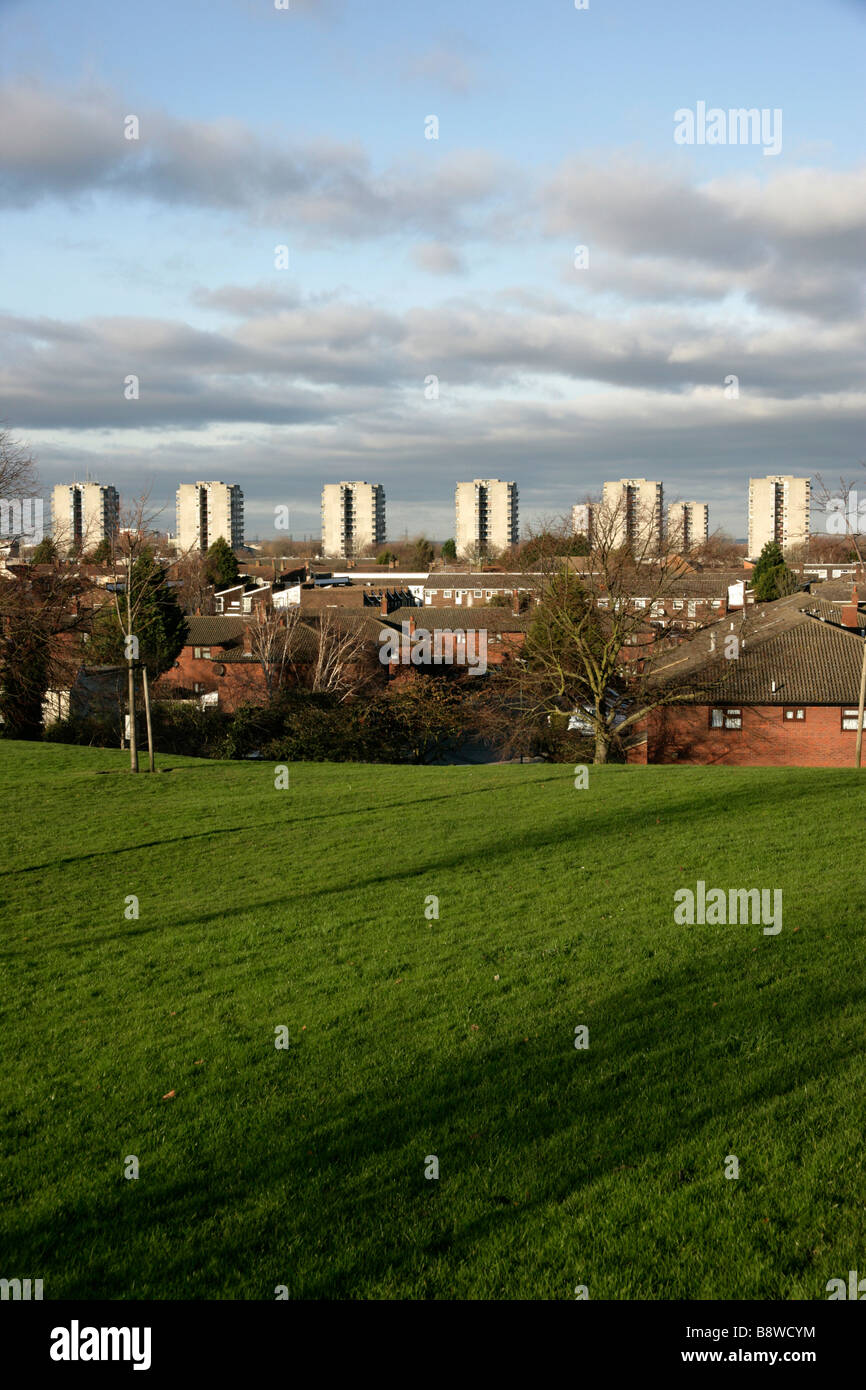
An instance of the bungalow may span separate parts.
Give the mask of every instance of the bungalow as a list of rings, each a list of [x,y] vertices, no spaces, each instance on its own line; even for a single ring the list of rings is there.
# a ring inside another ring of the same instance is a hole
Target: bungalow
[[[800,593],[774,603],[755,605],[751,614],[706,630],[687,644],[666,653],[653,669],[652,682],[667,688],[668,697],[677,686],[683,697],[654,709],[630,741],[627,752],[629,762],[849,767],[854,761],[866,614],[855,593],[843,605]]]

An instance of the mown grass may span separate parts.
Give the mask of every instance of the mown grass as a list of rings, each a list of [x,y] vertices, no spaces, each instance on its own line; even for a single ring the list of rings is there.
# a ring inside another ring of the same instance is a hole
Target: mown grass
[[[4,812],[2,1007],[3,1058],[0,1276],[43,1278],[46,1298],[273,1298],[277,1284],[304,1298],[572,1298],[579,1283],[596,1299],[824,1299],[826,1281],[863,1266],[866,1238],[862,1111],[866,887],[862,870],[863,782],[844,770],[591,768],[589,790],[575,790],[570,767],[407,768],[316,764],[292,766],[289,790],[275,790],[272,766],[161,757],[159,774],[131,779],[114,751],[0,743],[0,787]],[[773,938],[756,926],[676,926],[672,894],[701,878],[710,886],[782,888],[784,929]],[[139,1180],[123,1178],[126,1156],[139,1158]],[[589,1026],[589,1049],[573,1047],[578,1024]],[[440,1179],[424,1178],[426,1156],[438,1156]],[[723,1176],[729,1154],[739,1157],[740,1179]],[[438,921],[423,915],[428,895],[439,897]],[[139,897],[139,919],[123,916],[129,894]],[[289,1028],[288,1050],[273,1046],[279,1024]]]

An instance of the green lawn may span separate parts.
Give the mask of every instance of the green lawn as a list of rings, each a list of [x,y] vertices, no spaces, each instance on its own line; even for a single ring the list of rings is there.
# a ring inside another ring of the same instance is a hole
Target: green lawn
[[[43,1278],[45,1297],[273,1299],[277,1284],[304,1298],[571,1298],[582,1283],[592,1299],[826,1299],[825,1284],[866,1261],[863,1137],[866,898],[862,856],[866,771],[591,768],[589,789],[575,790],[571,767],[407,768],[317,764],[293,765],[289,790],[275,790],[273,766],[160,757],[158,775],[128,776],[120,752],[0,742],[0,792],[4,817],[2,1026],[3,1052],[0,1277]],[[673,893],[701,878],[710,886],[782,888],[785,920],[777,937],[756,926],[676,926]],[[576,1026],[589,1026],[589,1049],[574,1048]],[[127,1155],[141,1162],[137,1181],[123,1178]],[[426,1156],[439,1158],[439,1180],[424,1178]],[[729,1154],[739,1157],[740,1179],[723,1176]],[[439,920],[425,918],[425,898],[439,897]],[[130,894],[140,899],[138,921],[123,915]],[[277,1026],[288,1026],[289,1049],[274,1048]]]

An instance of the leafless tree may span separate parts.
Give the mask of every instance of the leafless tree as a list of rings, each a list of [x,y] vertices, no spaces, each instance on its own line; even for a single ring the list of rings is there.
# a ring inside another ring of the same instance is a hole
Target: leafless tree
[[[592,734],[595,762],[606,762],[613,745],[636,727],[655,708],[691,698],[686,683],[653,681],[653,665],[676,644],[690,641],[708,624],[682,618],[673,603],[685,571],[654,514],[628,515],[619,501],[615,506],[595,505],[591,555],[573,560],[561,554],[571,522],[545,523],[537,545],[530,547],[531,563],[540,597],[519,657],[493,676],[514,718],[515,733],[525,734],[526,726],[574,714]]]
[[[815,477],[815,487],[812,492],[812,499],[823,511],[826,518],[828,534],[837,537],[843,536],[856,556],[858,564],[863,565],[866,549],[866,480],[847,480],[840,477],[838,487],[834,487],[826,482],[819,472]]]
[[[15,440],[9,431],[0,426],[0,498],[7,500],[17,500],[37,496],[39,489],[39,485],[35,461],[26,446]]]
[[[269,701],[286,685],[299,682],[301,664],[299,659],[304,637],[311,641],[313,635],[300,621],[300,610],[295,608],[261,614],[248,629],[250,652],[262,674],[266,696]]]
[[[208,567],[207,556],[197,548],[192,548],[179,555],[171,564],[170,568],[173,578],[179,580],[178,599],[185,612],[205,616],[211,615],[215,612],[214,597],[214,586],[208,575]]]
[[[322,613],[318,619],[316,652],[310,675],[310,687],[313,691],[331,694],[342,702],[356,694],[383,670],[381,666],[376,670],[377,663],[369,636],[365,636],[363,628],[338,619],[329,613]]]

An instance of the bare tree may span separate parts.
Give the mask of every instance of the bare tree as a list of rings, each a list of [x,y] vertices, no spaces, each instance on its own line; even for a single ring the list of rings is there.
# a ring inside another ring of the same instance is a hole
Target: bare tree
[[[293,608],[261,614],[248,629],[250,652],[262,673],[266,695],[270,702],[287,684],[299,682],[301,666],[299,661],[304,637],[312,641],[312,633],[300,620],[300,609]]]
[[[342,702],[354,695],[372,680],[375,673],[375,658],[372,654],[369,636],[365,635],[363,627],[340,621],[327,612],[321,614],[318,621],[316,653],[311,672],[311,690],[318,692],[329,693]]]
[[[679,703],[691,697],[685,683],[667,682],[663,687],[652,679],[654,664],[676,644],[689,641],[709,624],[682,616],[682,605],[674,606],[685,573],[654,512],[636,515],[619,502],[614,506],[595,505],[591,555],[574,561],[561,555],[564,539],[570,532],[570,522],[546,523],[535,546],[530,547],[535,586],[541,591],[521,653],[493,676],[513,716],[515,736],[546,720],[573,716],[593,740],[595,762],[606,762],[612,746],[662,704]]]
[[[178,598],[185,612],[205,616],[211,615],[215,612],[214,597],[214,586],[208,575],[208,567],[207,556],[197,548],[191,548],[173,559],[170,567],[173,577],[179,581]]]
[[[149,488],[132,500],[121,515],[119,528],[114,538],[114,604],[117,620],[123,637],[128,687],[130,771],[139,772],[136,715],[136,695],[135,680],[136,670],[140,670],[143,688],[148,745],[149,769],[152,773],[155,769],[147,668],[139,659],[139,637],[135,628],[148,594],[143,587],[134,592],[133,579],[134,566],[147,550],[154,550],[158,539],[152,524],[162,509],[152,510],[149,505]]]
[[[812,493],[813,502],[817,502],[824,512],[827,520],[827,533],[836,537],[843,536],[856,556],[857,563],[863,566],[866,549],[866,535],[861,530],[861,526],[866,527],[866,481],[847,480],[840,477],[838,487],[831,487],[819,472],[815,477],[816,486]]]
[[[26,446],[15,440],[8,430],[0,426],[0,498],[7,500],[30,498],[38,495],[39,485],[35,461]]]

